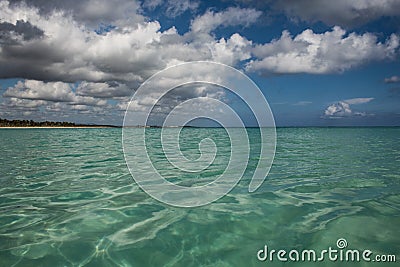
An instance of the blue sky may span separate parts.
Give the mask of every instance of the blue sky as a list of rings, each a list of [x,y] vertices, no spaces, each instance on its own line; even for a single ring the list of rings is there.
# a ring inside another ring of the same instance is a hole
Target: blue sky
[[[220,62],[241,70],[259,86],[269,103],[278,126],[361,126],[400,125],[400,63],[399,59],[400,35],[400,0],[366,1],[291,0],[271,1],[197,1],[193,0],[143,1],[120,0],[54,1],[0,1],[0,117],[10,119],[26,119],[121,125],[125,109],[132,94],[147,78],[166,67],[181,63],[199,60]],[[222,96],[205,90],[187,89],[183,98],[187,99],[207,95]],[[166,100],[166,106],[176,102],[178,91],[170,101]]]

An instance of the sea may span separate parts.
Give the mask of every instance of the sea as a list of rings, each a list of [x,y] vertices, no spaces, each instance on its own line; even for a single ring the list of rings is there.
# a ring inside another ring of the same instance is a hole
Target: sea
[[[353,127],[297,128],[276,128],[276,153],[270,172],[259,189],[250,194],[248,186],[259,158],[256,143],[260,141],[258,129],[247,129],[252,146],[247,169],[236,187],[225,196],[212,203],[198,207],[185,208],[170,206],[150,197],[135,182],[125,162],[122,145],[122,130],[118,128],[61,129],[0,129],[0,266],[245,266],[399,266],[400,254],[400,127]],[[191,186],[215,179],[222,173],[229,160],[230,142],[223,128],[184,128],[181,132],[181,148],[192,160],[199,156],[199,141],[205,137],[214,139],[217,151],[214,163],[204,172],[184,174],[171,167],[166,157],[160,157],[160,129],[151,128],[146,142],[152,157],[158,159],[154,165],[159,172],[168,176],[171,182]],[[350,257],[356,250],[360,259]]]

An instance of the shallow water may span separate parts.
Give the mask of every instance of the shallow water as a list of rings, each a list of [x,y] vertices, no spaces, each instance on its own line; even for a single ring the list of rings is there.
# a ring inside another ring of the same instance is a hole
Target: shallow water
[[[252,194],[247,191],[252,170],[257,162],[254,148],[245,176],[229,194],[214,203],[199,208],[176,208],[161,203],[149,197],[134,182],[126,166],[121,146],[121,129],[0,129],[1,144],[0,164],[0,266],[242,266],[291,265],[276,260],[260,262],[256,253],[266,245],[272,249],[312,249],[319,250],[335,247],[337,239],[345,238],[352,249],[370,249],[374,254],[395,254],[400,261],[400,128],[278,128],[277,153],[269,175],[261,188]],[[213,137],[219,149],[215,163],[205,172],[197,176],[189,176],[168,167],[155,140],[152,146],[153,157],[158,159],[156,167],[173,182],[191,185],[206,182],[220,174],[226,166],[226,156],[229,151],[226,137],[221,129],[203,129],[187,128],[182,135],[184,149],[195,158],[198,154],[196,137]],[[326,261],[320,262],[300,262],[295,266],[343,266],[345,263]],[[257,131],[250,129],[249,134],[255,148],[257,147]],[[370,262],[358,262],[352,266],[375,266]],[[159,129],[151,129],[156,137]]]

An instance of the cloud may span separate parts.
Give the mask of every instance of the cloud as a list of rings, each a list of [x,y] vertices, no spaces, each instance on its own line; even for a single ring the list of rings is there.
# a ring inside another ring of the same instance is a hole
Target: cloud
[[[96,83],[83,81],[77,86],[76,90],[76,94],[80,96],[87,96],[99,98],[117,98],[131,96],[134,91],[128,85],[121,83],[116,82],[112,82]]]
[[[0,51],[0,78],[9,78],[20,77],[33,80],[71,82],[82,81],[101,83],[112,81],[117,81],[125,83],[140,83],[156,72],[174,64],[190,61],[203,60],[211,60],[229,64],[234,64],[241,60],[249,59],[251,42],[238,34],[234,34],[229,38],[224,38],[217,40],[207,32],[200,34],[191,31],[181,36],[174,27],[163,31],[158,21],[148,21],[138,22],[114,28],[99,34],[74,15],[63,10],[47,10],[45,16],[39,8],[22,4],[10,4],[6,1],[0,1],[0,16],[3,22],[12,25],[9,27],[17,27],[18,21],[24,21],[43,32],[43,38],[26,40],[15,38],[19,43],[4,45]],[[201,27],[204,17],[199,17],[192,23],[197,30],[208,31],[218,26],[248,25],[256,20],[261,12],[251,9],[231,8],[221,12],[213,12],[205,13],[212,17],[211,24],[207,24],[207,29]],[[17,34],[10,31],[9,34]]]
[[[354,33],[346,34],[346,31],[339,27],[335,27],[330,31],[319,34],[308,29],[293,38],[288,31],[283,31],[281,37],[269,43],[262,45],[256,45],[253,50],[256,60],[251,60],[247,65],[247,70],[259,72],[266,74],[271,73],[306,73],[321,74],[342,72],[370,61],[377,60],[390,59],[394,58],[399,46],[399,37],[393,33],[384,43],[378,42],[376,36],[370,33],[366,33],[361,35]]]
[[[344,102],[351,105],[360,104],[368,103],[369,102],[375,99],[373,98],[355,98],[351,99],[343,100],[343,102]]]
[[[292,105],[299,106],[305,106],[313,103],[310,101],[300,101],[295,103]]]
[[[214,60],[232,65],[251,57],[252,42],[236,33],[229,37],[217,40],[207,32],[199,35],[190,32],[181,36],[174,27],[162,32],[158,21],[139,22],[132,25],[114,28],[99,34],[82,22],[73,14],[60,10],[44,10],[24,4],[10,4],[5,1],[0,1],[0,14],[5,21],[12,26],[23,20],[43,32],[43,37],[26,40],[20,39],[16,45],[4,45],[0,51],[0,78],[21,77],[26,79],[8,88],[2,96],[9,100],[4,102],[7,107],[10,99],[21,99],[21,105],[29,105],[34,101],[40,101],[48,112],[85,111],[88,106],[99,106],[116,110],[126,107],[126,103],[133,92],[143,81],[156,72],[168,66],[188,61],[201,60]],[[197,90],[188,90],[187,96],[182,90],[168,96],[163,100],[168,107],[182,100],[204,95]],[[222,18],[218,12],[213,13],[224,27],[224,19],[228,20],[227,25],[234,25],[227,17],[232,11],[237,15],[240,9],[224,10]],[[209,70],[199,70],[198,74],[205,79]],[[152,92],[148,91],[148,100],[152,98]],[[246,25],[251,22],[247,21],[237,22]],[[112,105],[106,99],[115,99]],[[146,104],[144,98],[138,105]],[[220,94],[215,96],[222,98]]]
[[[324,111],[325,116],[332,116],[339,117],[350,116],[352,115],[352,111],[349,104],[342,101],[339,101],[339,102],[332,104],[326,108],[325,113]]]
[[[325,109],[324,114],[325,117],[334,119],[341,118],[359,116],[361,116],[372,115],[365,112],[360,112],[354,111],[352,110],[350,105],[354,105],[367,103],[373,100],[375,98],[352,98],[354,99],[350,99],[339,101],[330,105]]]
[[[214,100],[218,100],[224,102],[228,102],[227,93],[223,88],[211,84],[195,83],[186,84],[176,87],[161,97],[157,91],[150,92],[143,97],[133,99],[129,104],[129,112],[131,112],[126,123],[136,125],[133,121],[135,121],[139,118],[144,118],[148,125],[162,125],[170,113],[174,110],[177,112],[175,119],[182,118],[186,115],[189,115],[195,117],[194,115],[214,113],[215,116],[222,116],[224,115],[222,111],[218,109],[218,106]],[[120,102],[119,107],[124,110],[128,108],[128,101],[126,102]],[[189,101],[192,100],[198,104],[184,105],[185,101]],[[149,114],[145,110],[152,110]],[[182,125],[178,123],[170,125]]]
[[[86,105],[73,105],[71,108],[75,110],[86,111],[90,109],[90,107]]]
[[[166,3],[167,7],[165,13],[168,17],[173,18],[178,16],[189,10],[190,11],[194,11],[199,7],[199,3],[197,1],[183,0],[168,0],[167,5]]]
[[[135,19],[136,23],[128,23],[130,19],[123,11],[121,18],[125,18],[127,23],[117,23],[112,14],[104,15],[109,4],[99,0],[98,7],[84,12],[98,13],[108,20],[120,25],[114,28],[105,26],[109,31],[101,31],[99,35],[79,14],[82,10],[67,11],[74,7],[69,4],[63,4],[59,1],[49,4],[28,2],[29,5],[18,2],[10,4],[6,1],[0,1],[0,15],[7,28],[18,28],[21,23],[43,34],[40,38],[20,38],[21,34],[11,30],[6,33],[18,43],[2,45],[0,52],[0,78],[9,78],[20,77],[33,80],[70,82],[83,81],[99,83],[115,82],[129,84],[139,84],[156,72],[168,66],[183,62],[201,60],[211,60],[233,65],[250,60],[247,65],[247,70],[265,73],[323,73],[340,72],[360,65],[368,61],[392,58],[396,52],[399,45],[398,35],[393,35],[384,43],[378,42],[375,35],[368,33],[361,35],[353,33],[348,34],[337,26],[331,31],[319,34],[306,30],[294,38],[285,30],[279,39],[265,44],[256,44],[237,33],[227,38],[215,39],[212,33],[217,27],[246,26],[256,22],[262,12],[255,9],[233,7],[217,12],[210,10],[192,20],[189,32],[180,35],[174,27],[162,31],[159,22],[146,20],[143,16]],[[140,11],[136,8],[124,10],[129,13]],[[128,5],[125,1],[113,0],[114,4],[120,3]],[[85,1],[85,7],[90,3],[95,4],[95,0]],[[101,92],[100,97],[113,94]]]
[[[348,33],[338,26],[324,33],[315,33],[311,30],[306,30],[296,36],[292,36],[285,30],[280,38],[264,44],[258,44],[235,31],[229,36],[217,37],[223,27],[247,27],[256,23],[262,17],[262,12],[254,8],[230,7],[222,10],[210,9],[200,14],[200,1],[178,0],[142,2],[127,0],[89,0],[85,1],[41,0],[0,0],[0,78],[18,78],[23,80],[5,90],[2,110],[22,110],[32,112],[63,112],[62,115],[89,111],[97,113],[113,111],[117,112],[126,105],[130,95],[150,76],[166,67],[185,62],[198,60],[215,61],[234,66],[246,66],[246,70],[264,74],[275,73],[325,73],[340,72],[353,68],[370,61],[392,59],[398,53],[399,39],[398,35],[392,35],[385,41],[379,41],[376,35],[369,33]],[[175,27],[167,28],[158,21],[145,15],[145,9],[160,11],[172,17],[190,13],[197,15],[191,20],[187,33],[180,33]],[[189,95],[178,91],[185,99],[203,94],[190,91]],[[172,94],[165,101],[174,105],[177,96]],[[150,89],[147,96],[151,98],[153,93]],[[224,97],[219,94],[216,98]]]
[[[384,82],[387,83],[396,83],[400,82],[400,77],[398,76],[390,76],[392,77],[386,78],[385,77]]]
[[[43,100],[31,100],[15,98],[10,98],[7,104],[8,107],[16,108],[20,108],[26,110],[35,110],[39,107],[45,105],[47,102]]]
[[[142,2],[142,6],[143,8],[148,10],[153,11],[156,9],[161,7],[163,10],[163,12],[167,17],[172,18],[178,17],[187,11],[194,12],[199,8],[200,4],[198,1],[184,0],[170,0],[166,1],[160,0],[151,0],[147,1],[147,0]]]
[[[223,88],[211,84],[195,83],[188,83],[175,88],[171,91],[166,94],[159,100],[160,95],[155,88],[154,91],[150,92],[143,98],[133,100],[131,106],[132,110],[140,111],[145,107],[151,107],[155,102],[160,109],[159,111],[166,114],[174,107],[180,103],[190,99],[201,97],[215,98],[216,99],[223,100],[225,97],[225,92]],[[161,85],[160,88],[165,86]],[[170,86],[166,86],[167,88]]]
[[[145,9],[153,10],[162,5],[164,1],[162,0],[147,0],[142,2],[142,7],[147,8]]]
[[[44,32],[45,38],[26,41],[22,40],[16,45],[3,45],[0,54],[0,65],[2,78],[15,77],[21,77],[29,79],[74,82],[78,80],[97,81],[103,81],[115,79],[141,81],[161,68],[165,67],[167,59],[163,59],[157,51],[160,38],[163,34],[174,34],[173,31],[160,32],[160,26],[158,22],[149,22],[137,23],[100,35],[75,19],[71,14],[64,11],[51,11],[43,16],[37,8],[24,5],[10,5],[5,1],[0,1],[0,15],[3,21],[15,25],[18,20],[24,20]]]
[[[212,31],[221,26],[225,27],[230,26],[248,26],[256,22],[260,16],[261,16],[262,12],[254,9],[233,7],[230,7],[225,10],[220,12],[215,12],[211,10],[208,11],[204,14],[195,18],[191,23],[191,30],[196,33],[208,33]]]
[[[384,16],[388,17],[400,15],[400,2],[397,0],[360,0],[356,1],[340,0],[333,1],[327,0],[282,0],[280,1],[272,2],[272,4],[276,9],[283,10],[286,15],[291,18],[298,19],[309,22],[314,22],[321,21],[330,26],[339,25],[345,27],[353,27],[362,25]]]
[[[210,47],[212,55],[215,61],[224,63],[229,65],[234,66],[239,62],[251,58],[251,54],[252,42],[243,37],[235,32],[228,40],[221,38],[214,46]]]
[[[72,91],[71,85],[66,83],[58,82],[45,83],[41,81],[31,80],[27,80],[25,81],[20,81],[13,87],[9,87],[3,95],[5,97],[9,97],[25,99],[50,101],[69,102],[73,101],[75,95]]]
[[[54,0],[50,1],[46,0],[9,0],[12,10],[25,9],[29,7],[33,7],[39,15],[45,17],[51,15],[55,12],[61,12],[72,16],[73,20],[82,23],[91,28],[97,28],[99,24],[111,24],[117,26],[126,26],[131,24],[144,22],[145,18],[144,16],[140,14],[140,2],[133,0],[88,0],[84,1],[78,0]]]
[[[103,123],[119,125],[120,121],[119,117],[121,112],[115,108],[109,105],[99,106],[87,105],[70,102],[58,102],[39,100],[23,99],[10,97],[6,97],[0,104],[0,117],[3,117],[11,119],[32,119],[38,121],[43,121],[47,120],[54,121],[73,121],[75,122],[105,124]]]
[[[8,88],[3,95],[5,97],[21,99],[32,100],[37,100],[57,102],[68,102],[72,104],[87,105],[96,106],[102,106],[106,105],[106,101],[86,96],[80,96],[75,94],[72,89],[74,87],[70,84],[61,82],[50,82],[46,83],[41,81],[33,80],[27,80],[23,81],[20,81],[13,87]]]
[[[43,37],[43,31],[27,22],[21,20],[17,20],[15,24],[10,23],[6,22],[0,23],[0,44],[13,44],[17,43],[22,40],[26,41],[34,39]]]

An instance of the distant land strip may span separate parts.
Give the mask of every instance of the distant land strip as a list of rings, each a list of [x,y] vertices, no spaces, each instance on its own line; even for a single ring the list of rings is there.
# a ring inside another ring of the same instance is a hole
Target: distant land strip
[[[108,125],[85,124],[80,124],[69,122],[60,122],[46,121],[38,122],[31,120],[15,120],[1,119],[0,117],[0,127],[3,128],[25,128],[34,127],[41,128],[39,127],[46,128],[120,128],[120,126]]]

